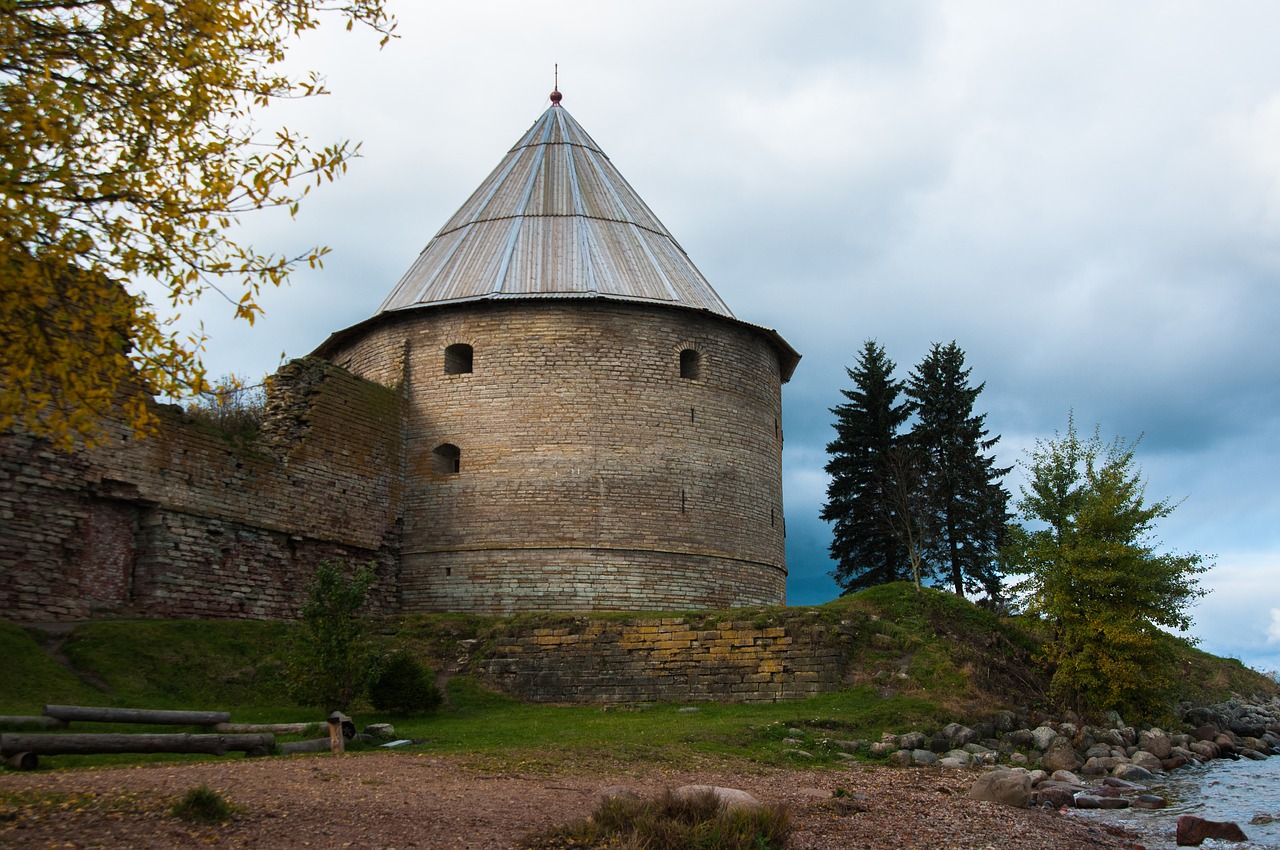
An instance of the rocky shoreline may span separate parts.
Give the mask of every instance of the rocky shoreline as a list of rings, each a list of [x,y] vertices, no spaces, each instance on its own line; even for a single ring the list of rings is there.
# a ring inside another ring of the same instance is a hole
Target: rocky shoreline
[[[1129,781],[1148,779],[1157,774],[1219,758],[1263,759],[1280,753],[1280,696],[1266,700],[1232,700],[1208,707],[1184,707],[1182,714],[1186,729],[1172,733],[1153,726],[1131,727],[1112,711],[1105,725],[1086,725],[1069,713],[1062,720],[1040,719],[1033,728],[1029,722],[1037,717],[1005,711],[972,728],[954,722],[930,734],[914,731],[903,734],[886,733],[879,742],[853,741],[834,742],[845,751],[882,759],[899,766],[983,767],[1000,765],[1045,771],[1046,775],[1064,769],[1088,777],[1112,776]]]
[[[1232,700],[1211,706],[1183,708],[1184,729],[1174,732],[1151,726],[1134,728],[1113,713],[1105,725],[1082,724],[1074,717],[1030,723],[1031,718],[1005,711],[973,729],[954,722],[929,735],[918,731],[899,735],[886,734],[880,742],[839,742],[846,751],[862,752],[900,766],[936,766],[983,769],[970,790],[970,797],[1020,807],[1038,806],[1059,809],[1163,808],[1168,801],[1150,791],[1148,784],[1171,772],[1217,759],[1263,759],[1280,754],[1280,697],[1266,700]],[[1184,816],[1178,822],[1178,844],[1197,845],[1207,838],[1244,839],[1237,825]]]

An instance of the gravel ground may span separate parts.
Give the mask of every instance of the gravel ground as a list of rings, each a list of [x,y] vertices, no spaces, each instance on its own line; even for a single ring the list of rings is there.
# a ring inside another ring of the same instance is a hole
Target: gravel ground
[[[68,771],[0,774],[0,848],[155,848],[186,847],[351,849],[460,848],[518,848],[523,837],[585,816],[595,805],[601,788],[620,785],[646,795],[687,784],[711,784],[744,789],[766,803],[788,805],[795,827],[790,847],[807,850],[990,848],[1017,850],[1134,847],[1132,836],[1054,811],[1016,809],[966,798],[973,772],[856,766],[818,771],[767,768],[711,762],[706,767],[575,763],[549,770],[545,764],[494,769],[473,758],[376,753],[138,766]],[[220,792],[238,809],[232,822],[215,826],[192,825],[167,813],[172,801],[202,784]],[[855,795],[860,811],[840,813],[830,797],[838,786]]]

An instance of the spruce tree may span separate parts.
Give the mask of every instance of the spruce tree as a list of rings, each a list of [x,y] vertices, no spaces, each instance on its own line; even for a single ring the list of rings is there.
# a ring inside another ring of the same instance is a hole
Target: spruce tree
[[[932,529],[927,556],[942,581],[949,581],[957,595],[982,590],[994,599],[1000,591],[1000,577],[996,558],[1009,520],[1009,495],[999,480],[1011,469],[997,467],[991,451],[1000,436],[990,437],[984,426],[986,414],[974,415],[974,403],[986,384],[969,385],[970,370],[964,367],[964,353],[954,341],[944,346],[936,342],[908,379],[906,390],[918,419],[906,439],[925,459],[926,490]]]
[[[854,369],[845,369],[855,387],[841,391],[848,401],[833,408],[837,437],[826,446],[830,459],[825,469],[832,476],[821,518],[835,523],[830,551],[838,566],[830,573],[846,593],[910,577],[910,561],[887,520],[894,509],[888,477],[892,472],[889,458],[899,439],[899,430],[910,415],[910,404],[898,401],[905,385],[891,376],[896,366],[874,340],[867,340]]]

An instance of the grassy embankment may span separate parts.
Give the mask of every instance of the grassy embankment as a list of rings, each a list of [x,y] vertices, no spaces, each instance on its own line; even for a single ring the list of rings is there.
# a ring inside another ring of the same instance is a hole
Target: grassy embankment
[[[410,751],[467,754],[483,763],[552,767],[556,764],[646,759],[686,764],[690,759],[735,756],[766,763],[835,762],[838,748],[828,741],[878,737],[882,731],[930,730],[952,720],[972,722],[1003,708],[1043,709],[1046,681],[1031,661],[1036,639],[1017,619],[1003,620],[952,595],[932,590],[918,596],[906,585],[891,585],[811,608],[785,608],[693,614],[691,620],[747,620],[759,625],[826,622],[845,626],[851,672],[847,688],[803,701],[749,705],[698,703],[696,712],[681,712],[676,704],[628,706],[554,706],[525,704],[487,690],[465,669],[448,681],[448,703],[434,715],[416,718],[388,717],[356,705],[358,724],[390,720],[402,737],[421,740]],[[103,622],[79,625],[66,634],[52,635],[0,621],[0,714],[37,714],[45,703],[229,710],[235,722],[281,722],[321,720],[325,712],[290,705],[280,671],[290,626],[252,621]],[[541,616],[507,619],[453,616],[413,616],[382,623],[381,638],[389,646],[430,658],[451,658],[460,639],[487,641],[503,630],[557,624],[568,617]],[[1276,693],[1275,684],[1234,660],[1216,658],[1175,641],[1186,699],[1209,703],[1235,694]],[[122,763],[177,757],[63,756],[44,760],[53,767]],[[75,731],[120,730],[77,723]],[[802,729],[801,744],[783,743]],[[813,758],[793,755],[799,747]]]

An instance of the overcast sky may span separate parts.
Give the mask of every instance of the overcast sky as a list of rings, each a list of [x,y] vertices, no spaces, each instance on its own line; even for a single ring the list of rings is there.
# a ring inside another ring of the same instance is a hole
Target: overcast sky
[[[295,221],[245,220],[258,248],[333,247],[325,268],[263,297],[268,316],[252,329],[228,321],[229,307],[211,300],[199,311],[211,336],[205,361],[212,372],[260,375],[370,315],[433,235],[547,106],[556,62],[564,103],[661,219],[740,319],[775,328],[805,357],[783,393],[790,604],[821,603],[837,595],[827,556],[831,528],[817,518],[828,485],[823,469],[834,407],[864,339],[877,338],[905,376],[935,342],[956,341],[966,351],[1002,466],[1016,463],[1024,449],[1064,428],[1071,410],[1082,431],[1137,438],[1149,496],[1183,501],[1159,533],[1166,548],[1215,556],[1193,632],[1207,649],[1264,669],[1280,669],[1280,339],[1274,327],[1280,317],[1280,4],[1269,2],[743,2],[391,2],[401,36],[379,52],[374,36],[333,26],[304,40],[292,60],[325,73],[333,95],[263,112],[262,126],[288,125],[321,142],[361,139],[363,155],[340,182],[317,190]]]

